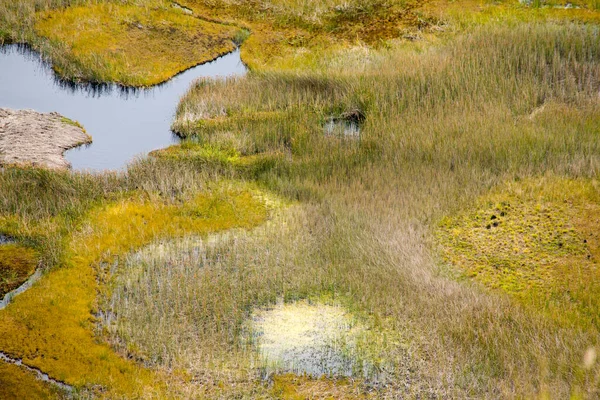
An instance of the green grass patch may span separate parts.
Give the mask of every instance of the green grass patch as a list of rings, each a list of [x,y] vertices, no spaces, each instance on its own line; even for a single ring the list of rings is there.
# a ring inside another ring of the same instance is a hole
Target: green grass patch
[[[79,122],[66,117],[61,117],[61,122],[62,122],[66,124],[80,128],[81,130],[85,132],[85,130],[84,128]]]

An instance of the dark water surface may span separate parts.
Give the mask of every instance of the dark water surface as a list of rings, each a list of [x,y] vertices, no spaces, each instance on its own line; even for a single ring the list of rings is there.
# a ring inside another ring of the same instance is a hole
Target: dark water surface
[[[11,45],[0,49],[0,107],[16,109],[31,109],[41,112],[55,111],[82,124],[94,140],[91,145],[70,150],[65,155],[75,170],[120,170],[136,156],[177,142],[177,138],[169,130],[180,97],[185,94],[194,80],[203,77],[225,77],[245,74],[246,68],[241,61],[239,49],[216,60],[185,71],[164,84],[147,89],[132,90],[115,85],[75,85],[59,80],[48,64],[42,61],[39,55],[21,46]]]

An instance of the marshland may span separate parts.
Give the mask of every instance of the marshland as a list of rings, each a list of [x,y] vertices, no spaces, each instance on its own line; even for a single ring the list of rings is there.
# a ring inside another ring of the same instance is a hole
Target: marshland
[[[26,159],[14,162],[0,153],[0,296],[11,293],[37,273],[39,278],[11,298],[0,312],[0,398],[379,399],[416,398],[597,398],[600,394],[600,284],[600,5],[599,1],[346,0],[113,0],[0,0],[0,44],[22,48],[56,85],[56,100],[39,109],[22,98],[18,108],[61,112],[58,122],[91,136],[90,151],[108,135],[65,107],[64,88],[95,98],[98,88],[135,95],[118,100],[127,108],[150,91],[159,100],[167,128],[149,129],[148,136],[161,137],[155,146],[145,144],[145,119],[152,121],[152,110],[130,116],[140,123],[126,124],[127,113],[112,113],[101,107],[85,112],[120,132],[114,146],[136,149],[129,159],[93,170],[56,168]],[[247,73],[187,80],[180,99],[161,98],[161,85],[236,51]],[[18,87],[0,88],[0,109],[21,98]],[[30,139],[31,155],[49,143]],[[0,119],[0,140],[14,123]],[[37,138],[31,124],[17,127]],[[6,64],[7,52],[0,52],[0,72]]]

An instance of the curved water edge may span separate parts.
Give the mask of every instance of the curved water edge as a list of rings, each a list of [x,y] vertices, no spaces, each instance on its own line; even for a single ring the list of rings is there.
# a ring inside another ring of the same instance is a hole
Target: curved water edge
[[[57,112],[82,124],[93,139],[93,144],[67,151],[65,157],[76,171],[121,170],[136,157],[178,142],[178,137],[171,132],[170,126],[180,99],[194,81],[200,78],[212,78],[244,75],[248,70],[241,60],[239,49],[209,62],[190,68],[162,84],[148,88],[133,88],[116,84],[76,83],[62,79],[56,75],[49,64],[38,53],[23,45],[12,44],[0,47],[0,107],[16,109],[33,109],[39,112]]]

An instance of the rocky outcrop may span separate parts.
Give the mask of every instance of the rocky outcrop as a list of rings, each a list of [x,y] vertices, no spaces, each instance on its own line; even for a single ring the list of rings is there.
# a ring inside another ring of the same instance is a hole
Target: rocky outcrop
[[[68,169],[70,165],[63,156],[65,151],[83,144],[91,143],[92,139],[79,124],[64,117],[57,113],[39,113],[32,110],[14,110],[0,108],[0,164],[5,165],[11,164],[24,165],[57,169]]]

